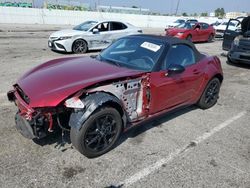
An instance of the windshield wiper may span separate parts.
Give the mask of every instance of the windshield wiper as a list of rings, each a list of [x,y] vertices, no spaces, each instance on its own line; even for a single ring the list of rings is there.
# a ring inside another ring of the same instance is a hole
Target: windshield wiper
[[[96,59],[98,55],[90,55],[91,58]]]
[[[98,60],[103,61],[114,64],[117,66],[121,67],[121,63],[120,65],[117,61],[110,59],[105,58],[99,54],[97,57],[98,57]]]
[[[105,60],[111,63],[116,65],[117,66],[121,67],[121,66],[118,62],[111,59],[107,59]]]

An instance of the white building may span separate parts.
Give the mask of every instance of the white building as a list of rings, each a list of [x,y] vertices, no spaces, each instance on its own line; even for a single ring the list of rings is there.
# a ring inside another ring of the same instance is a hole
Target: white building
[[[215,12],[212,12],[210,13],[209,14],[210,17],[215,17]]]
[[[247,13],[239,12],[229,12],[227,13],[226,13],[225,17],[228,19],[240,17],[244,16],[244,17],[249,15]]]
[[[149,9],[141,8],[137,8],[123,7],[107,6],[99,6],[96,8],[100,11],[105,12],[123,13],[134,14],[149,14],[150,12],[150,10]]]

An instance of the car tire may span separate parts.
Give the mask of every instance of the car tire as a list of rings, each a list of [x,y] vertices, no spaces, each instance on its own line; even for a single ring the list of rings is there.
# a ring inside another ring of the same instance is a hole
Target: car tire
[[[215,105],[217,101],[218,97],[219,99],[219,94],[221,83],[219,79],[215,77],[216,78],[211,79],[208,83],[204,91],[197,104],[202,109],[207,109]]]
[[[236,63],[232,60],[231,60],[229,56],[227,56],[227,62],[230,66],[230,64],[234,64]]]
[[[213,41],[214,37],[213,33],[212,35],[211,33],[208,38],[208,41],[209,43]]]
[[[188,35],[186,38],[186,40],[190,41],[191,43],[192,41],[192,35]]]
[[[80,130],[76,128],[72,127],[70,132],[70,136],[72,144],[79,152],[89,158],[97,157],[107,152],[112,149],[119,138],[122,130],[122,119],[120,114],[115,108],[109,107],[102,107],[91,115],[85,122]]]
[[[72,52],[77,54],[86,53],[88,49],[88,46],[86,41],[82,39],[79,39],[75,40],[72,46]]]

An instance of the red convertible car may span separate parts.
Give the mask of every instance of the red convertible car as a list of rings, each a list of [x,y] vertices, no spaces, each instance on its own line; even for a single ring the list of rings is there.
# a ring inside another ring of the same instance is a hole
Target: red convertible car
[[[214,38],[215,34],[215,30],[213,27],[206,23],[198,22],[194,24],[188,23],[190,22],[186,22],[184,23],[179,25],[174,28],[166,29],[165,28],[166,34],[167,36],[171,36],[176,37],[181,39],[185,39],[194,42],[199,42],[206,41],[211,42]]]
[[[25,74],[13,85],[14,89],[8,92],[8,99],[16,104],[18,111],[15,116],[16,126],[22,135],[30,139],[40,139],[51,134],[51,132],[62,129],[70,132],[71,141],[74,147],[84,155],[90,158],[99,156],[110,150],[115,144],[121,133],[138,124],[179,107],[196,104],[203,109],[211,108],[217,101],[221,84],[223,79],[223,75],[220,60],[215,56],[208,56],[200,53],[191,42],[171,37],[146,35],[135,35],[119,39],[95,57],[72,57],[52,60],[34,68]]]

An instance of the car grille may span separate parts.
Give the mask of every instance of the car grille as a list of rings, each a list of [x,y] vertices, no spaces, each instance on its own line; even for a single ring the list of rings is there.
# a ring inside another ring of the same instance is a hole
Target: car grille
[[[17,84],[16,89],[16,90],[22,99],[28,104],[30,103],[30,99],[29,98]]]
[[[224,30],[216,30],[216,32],[220,33],[224,33]]]
[[[249,51],[250,53],[250,40],[244,39],[242,40],[240,40],[239,43],[239,47],[238,48],[245,51]]]

